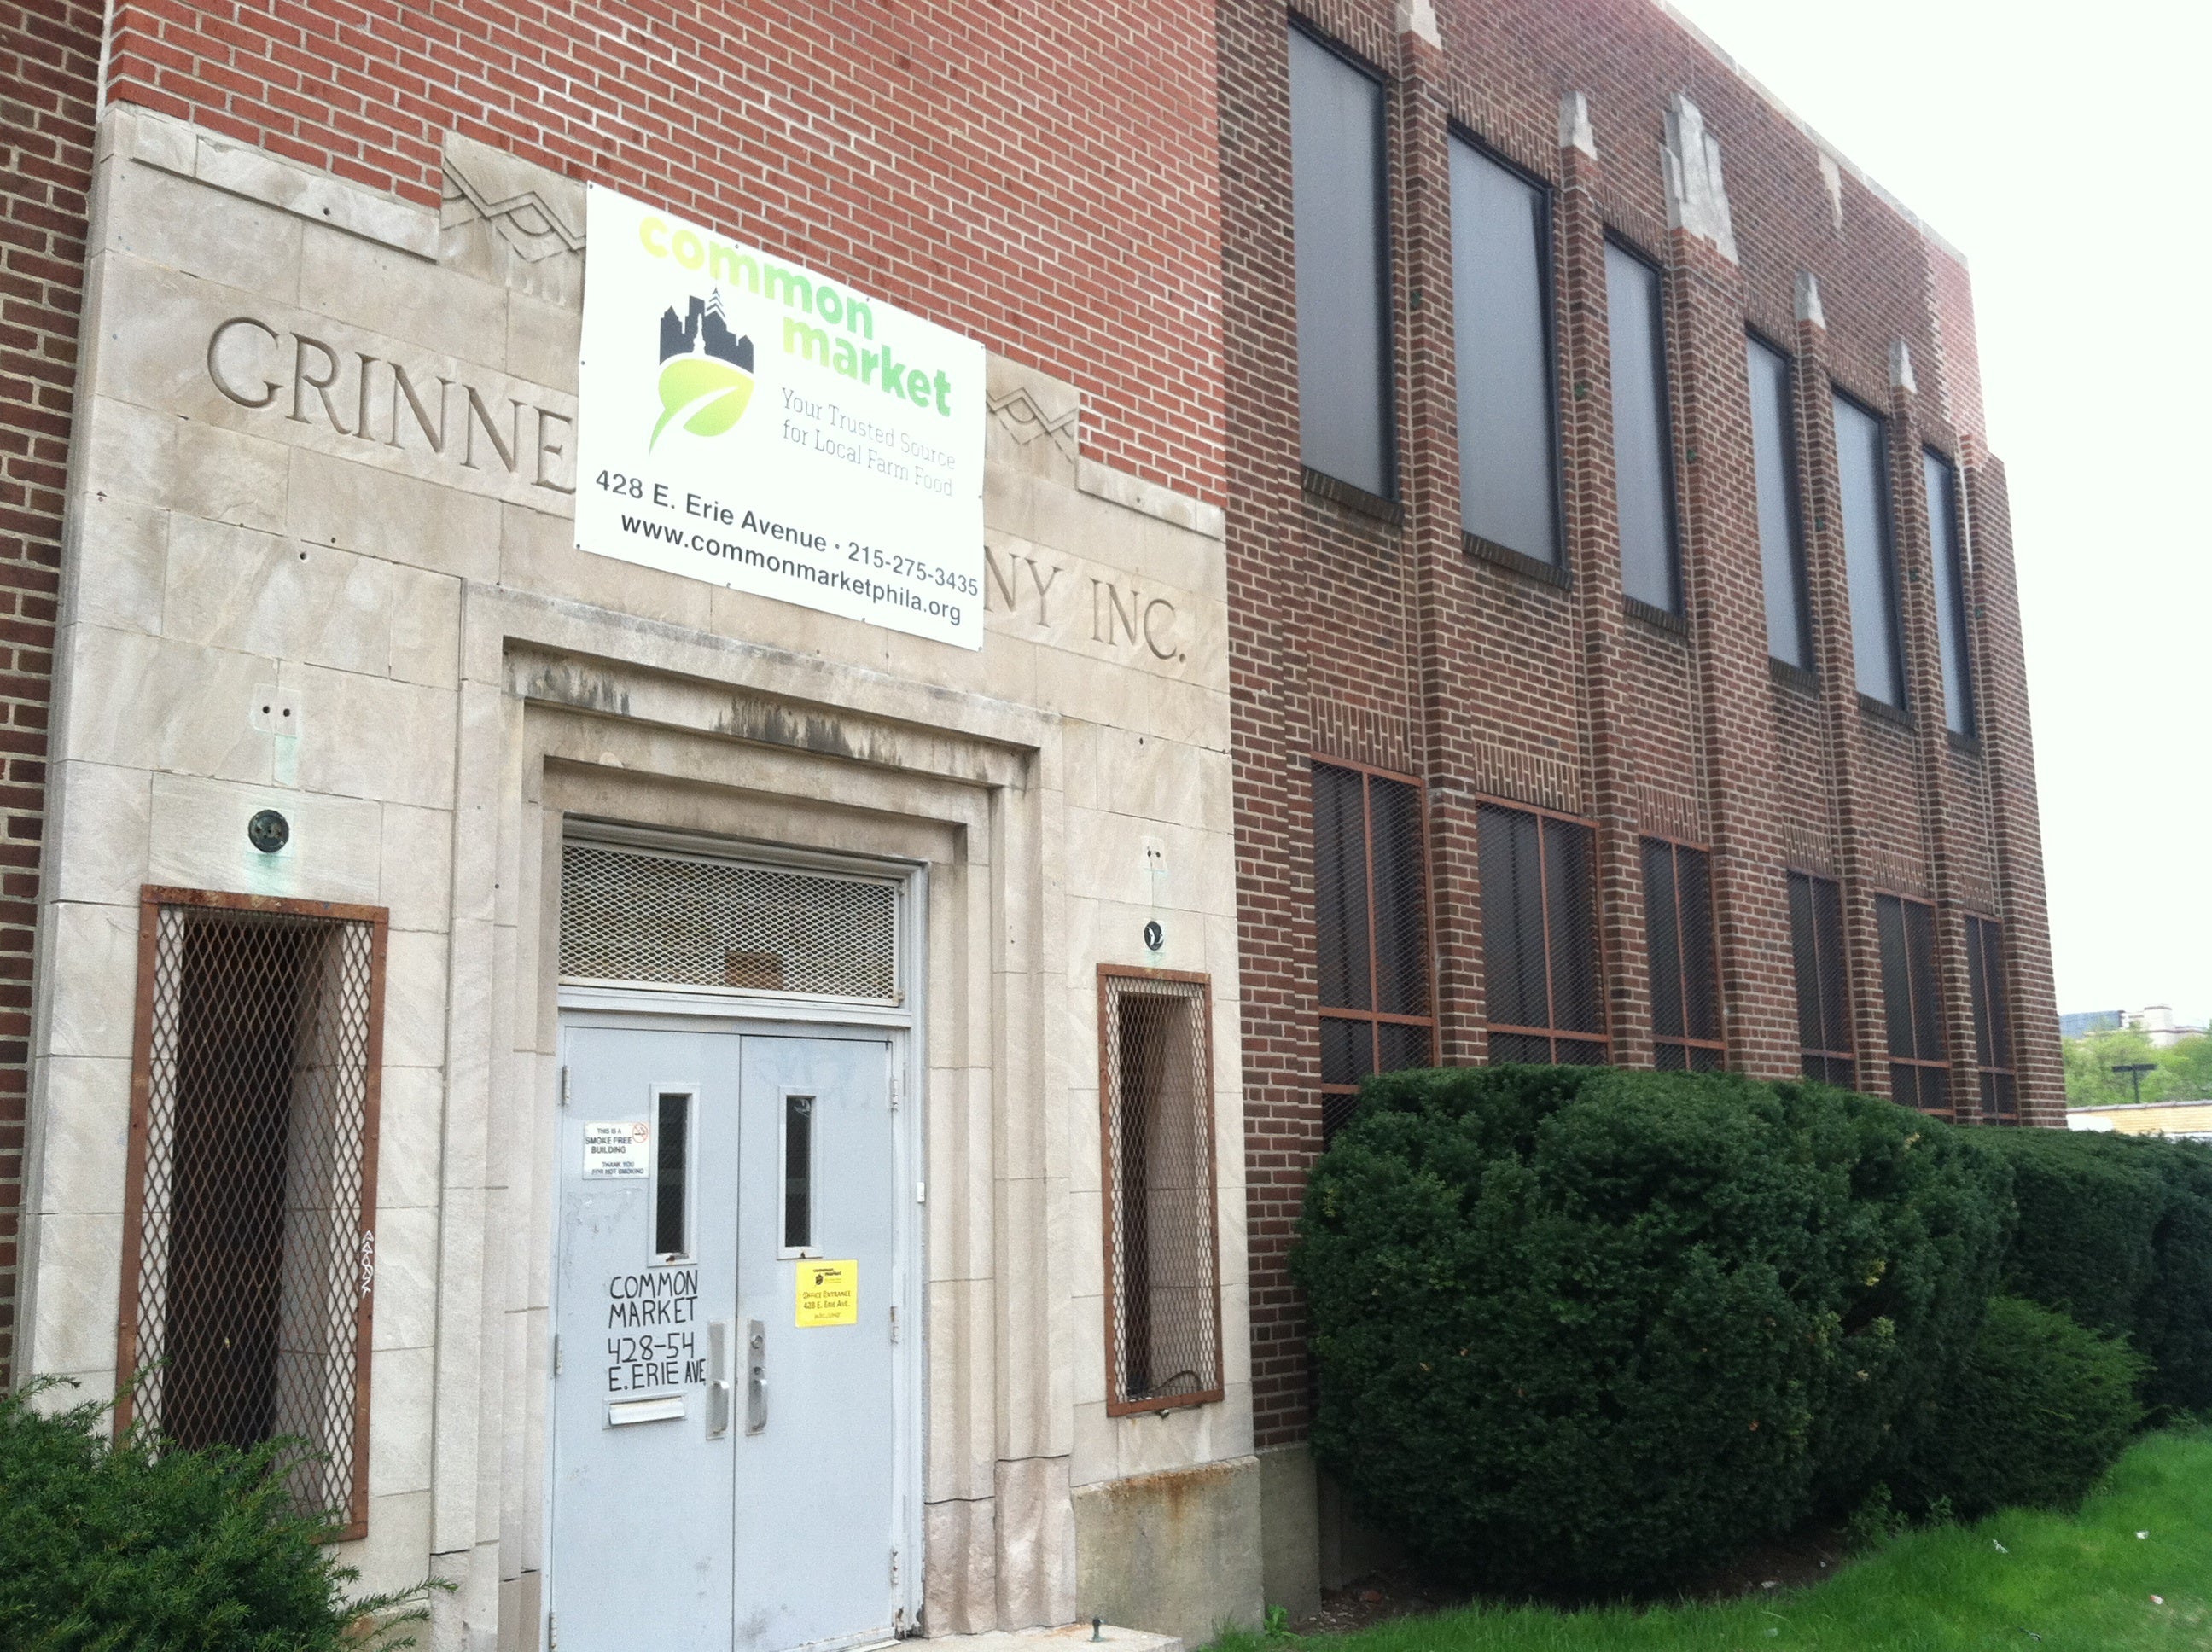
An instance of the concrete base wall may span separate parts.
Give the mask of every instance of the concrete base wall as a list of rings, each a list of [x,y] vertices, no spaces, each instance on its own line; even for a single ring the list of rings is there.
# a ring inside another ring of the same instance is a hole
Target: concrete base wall
[[[1308,1448],[1302,1444],[1268,1449],[1259,1454],[1263,1588],[1267,1607],[1283,1607],[1295,1621],[1317,1612],[1320,1601],[1320,1531],[1316,1472]]]
[[[1180,1637],[1187,1647],[1201,1647],[1225,1626],[1254,1626],[1262,1619],[1262,1468],[1259,1459],[1247,1459],[1127,1479],[1078,1489],[1074,1495],[1079,1615]]]
[[[1404,1561],[1403,1546],[1360,1519],[1336,1483],[1325,1473],[1316,1470],[1321,1588],[1335,1589]]]

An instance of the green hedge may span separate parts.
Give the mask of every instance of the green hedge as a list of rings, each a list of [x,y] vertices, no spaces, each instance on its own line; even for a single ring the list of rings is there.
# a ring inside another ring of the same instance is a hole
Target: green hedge
[[[0,1645],[15,1652],[356,1652],[414,1643],[390,1638],[397,1625],[422,1617],[420,1608],[387,1620],[380,1633],[356,1634],[364,1615],[416,1603],[422,1591],[348,1602],[345,1589],[358,1574],[333,1562],[325,1549],[331,1527],[293,1510],[283,1490],[283,1448],[155,1450],[136,1433],[112,1447],[105,1436],[104,1406],[92,1404],[48,1415],[35,1407],[38,1389],[0,1396]]]
[[[1900,1502],[1918,1512],[1943,1504],[1960,1518],[1972,1520],[2008,1506],[2070,1506],[2091,1491],[2126,1447],[2144,1417],[2136,1393],[2145,1363],[2123,1339],[2087,1330],[2068,1316],[2016,1297],[1994,1298],[1973,1351],[1913,1446],[1911,1465],[1899,1478]]]
[[[1462,1582],[1514,1589],[1608,1593],[1659,1585],[1856,1492],[1896,1462],[1898,1442],[1935,1400],[1973,1339],[1996,1273],[2010,1208],[2005,1166],[1963,1133],[1889,1103],[1808,1084],[1600,1069],[1492,1067],[1397,1074],[1376,1080],[1311,1176],[1292,1269],[1307,1294],[1319,1386],[1314,1449],[1367,1517],[1399,1536],[1418,1563]]]
[[[2005,1289],[2069,1315],[2089,1328],[2127,1337],[2149,1362],[2142,1397],[2159,1413],[2212,1411],[2212,1150],[2202,1145],[2099,1133],[2035,1130],[1989,1131],[1988,1139],[2012,1165],[2021,1221],[2005,1267]]]

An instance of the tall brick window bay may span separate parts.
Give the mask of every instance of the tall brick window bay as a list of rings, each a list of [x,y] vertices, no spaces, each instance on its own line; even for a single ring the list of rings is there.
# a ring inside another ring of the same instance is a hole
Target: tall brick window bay
[[[1604,1065],[1609,1056],[1597,950],[1592,829],[1583,822],[1486,802],[1477,809],[1484,969],[1491,1061]]]
[[[1359,1081],[1371,1073],[1429,1066],[1434,1060],[1422,793],[1418,782],[1382,773],[1318,762],[1313,767],[1316,969],[1324,1132],[1331,1132],[1347,1115]]]
[[[368,1395],[386,916],[381,909],[149,887],[143,894],[117,1369],[137,1382],[117,1400],[118,1427],[137,1419],[178,1444],[250,1447],[282,1436],[301,1439],[312,1452],[291,1467],[291,1491],[306,1509],[333,1513],[346,1539],[366,1534]]]

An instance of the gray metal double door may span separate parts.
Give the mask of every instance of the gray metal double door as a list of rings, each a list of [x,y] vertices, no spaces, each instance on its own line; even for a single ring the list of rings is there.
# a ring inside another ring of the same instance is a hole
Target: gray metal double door
[[[898,1628],[897,1171],[892,1117],[894,1044],[885,1034],[854,1037],[569,1023],[564,1026],[554,1398],[550,1607],[560,1652],[787,1652],[887,1640]]]

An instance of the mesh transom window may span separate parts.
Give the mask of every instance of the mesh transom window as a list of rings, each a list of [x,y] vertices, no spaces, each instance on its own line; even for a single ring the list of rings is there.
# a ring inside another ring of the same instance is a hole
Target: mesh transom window
[[[571,981],[644,983],[898,1001],[898,890],[890,883],[572,841],[563,847],[561,975]]]
[[[1206,980],[1107,969],[1101,971],[1102,1108],[1109,1414],[1212,1401],[1222,1397],[1211,1085]]]
[[[144,898],[118,1373],[132,1388],[117,1404],[118,1427],[135,1420],[175,1445],[248,1447],[285,1436],[308,1447],[289,1468],[289,1490],[302,1509],[330,1515],[346,1538],[366,1534],[369,1319],[374,1258],[374,1174],[385,923],[381,910],[151,889]]]

